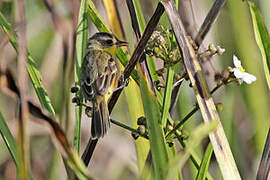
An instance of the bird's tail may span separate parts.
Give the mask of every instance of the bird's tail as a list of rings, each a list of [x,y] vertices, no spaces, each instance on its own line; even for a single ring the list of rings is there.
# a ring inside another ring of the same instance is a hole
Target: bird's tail
[[[93,139],[94,139],[102,137],[106,134],[108,129],[110,126],[109,112],[108,109],[105,97],[103,96],[98,96],[95,103],[93,103],[93,112],[92,116],[91,133]]]

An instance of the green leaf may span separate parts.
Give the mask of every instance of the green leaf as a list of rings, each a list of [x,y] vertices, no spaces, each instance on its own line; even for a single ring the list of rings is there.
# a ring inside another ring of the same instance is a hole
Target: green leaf
[[[105,22],[103,18],[101,17],[99,13],[95,7],[94,3],[90,0],[87,0],[88,4],[88,13],[91,20],[95,25],[99,31],[104,32],[110,32],[110,28],[109,27]]]
[[[142,116],[144,116],[144,112],[143,105],[139,88],[133,80],[132,79],[129,83],[129,85],[124,89],[127,102],[131,102],[133,103],[128,103],[129,117],[131,120],[132,127],[136,128],[138,127],[137,123],[137,119]],[[145,164],[150,147],[149,142],[149,141],[144,138],[139,138],[134,142],[136,146],[137,161],[139,173],[139,176],[142,176],[142,173],[145,166]]]
[[[141,76],[140,85],[141,89],[141,93],[143,101],[144,111],[145,109],[145,114],[149,131],[149,136],[151,151],[153,162],[155,179],[165,179],[167,173],[167,169],[164,167],[167,167],[168,163],[168,156],[166,148],[164,135],[163,130],[161,124],[161,116],[157,98],[155,95],[148,87],[146,79],[142,74]]]
[[[199,170],[197,175],[196,180],[205,180],[206,176],[208,172],[208,169],[211,158],[213,151],[213,149],[211,143],[209,143],[205,152],[202,162],[201,162]]]
[[[7,125],[2,114],[1,113],[0,111],[0,133],[10,153],[17,168],[18,168],[18,163],[19,165],[17,154],[17,147],[16,142]]]
[[[81,159],[78,154],[72,151],[69,151],[69,158],[67,159],[67,163],[75,173],[78,178],[81,179],[86,180],[90,180],[91,178],[88,174],[87,168],[86,167]]]
[[[171,99],[172,89],[173,85],[174,69],[173,71],[172,67],[168,67],[168,69],[166,83],[165,91],[164,96],[163,103],[162,120],[162,127],[166,127],[167,121],[167,119],[169,115],[169,111]]]
[[[270,39],[268,31],[264,23],[264,21],[260,12],[258,8],[254,2],[250,1],[248,1],[252,18],[254,29],[255,38],[258,46],[261,52],[265,73],[266,78],[268,85],[269,90],[270,88]]]
[[[78,20],[77,30],[76,49],[76,54],[75,75],[75,86],[80,87],[81,83],[81,68],[84,57],[86,53],[86,49],[88,37],[88,27],[87,8],[87,4],[86,0],[82,0],[81,3]],[[81,134],[81,123],[82,105],[76,105],[75,109],[76,119],[75,131],[74,140],[74,147],[78,153],[80,152]],[[82,97],[81,88],[77,94],[79,97],[82,101]]]
[[[169,161],[171,161],[175,158],[177,150],[176,152],[176,149],[174,144],[171,148],[169,145],[166,145],[169,159]],[[177,169],[178,168],[174,168],[173,170],[172,168],[171,175],[172,173],[172,178],[169,180],[175,180],[173,179],[178,180],[179,180],[183,179],[181,174],[181,170]]]
[[[28,72],[33,85],[40,102],[43,108],[44,108],[53,116],[55,116],[55,112],[50,100],[44,87],[42,83],[41,82],[41,76],[39,72],[36,67],[35,61],[34,60],[28,52],[27,59],[28,57],[27,68]],[[9,40],[12,45],[16,51],[17,52],[18,45],[17,44],[17,40],[16,36],[8,23],[0,11],[0,24],[5,33],[9,36]]]
[[[139,25],[140,27],[141,32],[144,30],[145,26],[146,22],[145,24],[145,20],[142,12],[141,6],[138,0],[134,0],[134,3],[137,16]]]

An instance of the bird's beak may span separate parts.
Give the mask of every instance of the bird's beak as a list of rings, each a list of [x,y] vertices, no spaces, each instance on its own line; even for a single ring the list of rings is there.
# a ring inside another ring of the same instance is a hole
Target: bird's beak
[[[115,44],[117,46],[128,46],[128,42],[124,41],[122,41],[118,40]]]

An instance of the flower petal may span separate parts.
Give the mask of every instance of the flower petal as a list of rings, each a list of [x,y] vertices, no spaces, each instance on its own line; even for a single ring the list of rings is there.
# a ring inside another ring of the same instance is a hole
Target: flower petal
[[[248,83],[246,84],[250,84],[255,81],[256,81],[256,77],[254,75],[244,72],[243,74],[243,78],[242,78],[244,82]]]
[[[235,67],[233,72],[235,77],[239,79],[242,79],[244,75],[242,74],[244,73],[240,71],[236,68]]]
[[[241,65],[241,61],[236,57],[238,56],[233,55],[233,61],[234,65],[236,68],[241,67],[243,67]]]

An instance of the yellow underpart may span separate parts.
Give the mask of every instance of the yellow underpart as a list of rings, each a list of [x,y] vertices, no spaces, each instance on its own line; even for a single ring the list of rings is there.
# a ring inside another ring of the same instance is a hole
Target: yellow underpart
[[[104,48],[104,51],[110,54],[114,57],[117,49],[117,46],[113,45],[113,46],[106,48]]]

